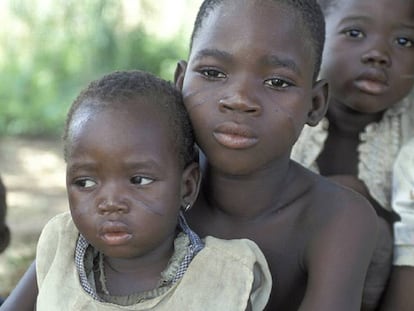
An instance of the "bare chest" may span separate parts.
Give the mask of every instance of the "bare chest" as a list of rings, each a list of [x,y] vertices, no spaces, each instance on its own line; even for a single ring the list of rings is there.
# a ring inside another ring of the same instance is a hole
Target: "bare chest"
[[[303,262],[303,256],[307,241],[306,230],[298,230],[297,224],[291,221],[292,216],[287,213],[273,218],[271,217],[265,220],[254,222],[236,222],[217,217],[210,215],[197,215],[200,217],[192,217],[189,219],[190,225],[196,232],[202,236],[211,235],[218,238],[231,239],[247,238],[254,241],[260,248],[265,256],[272,274],[273,282],[273,287],[268,310],[297,310],[299,305],[303,298],[306,286],[306,269]]]

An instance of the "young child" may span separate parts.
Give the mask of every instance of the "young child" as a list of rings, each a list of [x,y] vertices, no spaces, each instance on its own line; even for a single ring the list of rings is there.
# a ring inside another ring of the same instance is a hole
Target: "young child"
[[[2,181],[1,176],[0,178],[0,254],[6,249],[10,242],[10,231],[6,223],[6,214],[7,210],[6,197],[6,189]],[[0,305],[2,305],[3,301],[3,297],[0,297]]]
[[[402,219],[394,224],[394,265],[384,303],[381,310],[388,310],[409,311],[414,310],[414,299],[413,295],[414,285],[414,137],[408,143],[403,146],[395,162],[393,174],[393,185],[392,206]]]
[[[200,194],[188,217],[191,227],[202,236],[210,235],[220,238],[249,238],[257,243],[267,258],[274,280],[271,297],[266,310],[295,311],[299,310],[338,311],[359,310],[364,279],[376,239],[376,225],[375,212],[366,199],[354,192],[329,181],[290,160],[290,152],[305,123],[316,125],[326,112],[327,83],[317,79],[324,39],[324,19],[317,2],[310,0],[205,0],[201,6],[195,21],[188,60],[179,62],[175,75],[176,83],[182,90],[184,101],[194,128],[197,142],[204,154],[203,179]]]
[[[38,244],[36,260],[36,271],[38,290],[36,310],[224,310],[264,310],[271,288],[271,278],[264,256],[253,242],[246,240],[226,241],[208,237],[203,241],[188,227],[180,210],[188,211],[196,198],[200,174],[191,126],[179,92],[172,84],[140,71],[112,73],[90,84],[75,101],[69,112],[64,136],[65,158],[67,165],[67,188],[70,212],[56,216],[44,228]],[[23,310],[10,303],[10,309]]]
[[[357,191],[367,197],[375,207],[379,218],[379,228],[378,241],[370,267],[364,289],[364,305],[367,310],[375,309],[387,282],[392,262],[392,223],[395,219],[390,205],[393,165],[398,152],[404,142],[410,137],[414,136],[414,108],[412,95],[408,96],[413,87],[414,65],[414,2],[402,0],[319,0],[326,19],[327,36],[320,77],[328,80],[330,85],[330,94],[329,107],[325,120],[315,127],[306,127],[292,152],[292,158],[304,165],[336,181]]]

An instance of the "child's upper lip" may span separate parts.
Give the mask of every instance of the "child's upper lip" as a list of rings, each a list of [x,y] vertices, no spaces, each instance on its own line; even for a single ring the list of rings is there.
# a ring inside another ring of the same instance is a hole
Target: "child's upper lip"
[[[128,226],[124,223],[118,220],[114,221],[110,220],[106,220],[101,224],[101,228],[99,230],[99,236],[107,245],[116,246],[123,245],[129,241],[132,237],[132,233],[129,231]]]
[[[381,84],[388,85],[388,78],[385,72],[382,70],[374,68],[370,68],[370,69],[365,70],[359,74],[359,75],[356,79],[356,81],[370,81]]]
[[[214,132],[231,135],[249,138],[256,138],[256,134],[254,132],[251,127],[241,124],[239,124],[235,122],[224,122],[215,128]]]
[[[228,148],[233,149],[246,149],[252,147],[258,143],[258,138],[256,134],[251,127],[231,121],[230,121],[219,124],[214,130],[213,135],[218,143]]]
[[[120,221],[105,221],[102,225],[100,230],[102,234],[111,233],[121,233],[119,232],[129,233],[129,231],[128,226],[124,223]]]

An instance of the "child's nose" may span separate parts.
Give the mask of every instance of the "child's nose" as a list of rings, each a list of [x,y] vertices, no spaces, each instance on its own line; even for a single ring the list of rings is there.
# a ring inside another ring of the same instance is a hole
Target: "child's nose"
[[[391,65],[391,58],[388,50],[385,43],[381,44],[376,44],[376,46],[363,53],[362,58],[362,62],[366,64],[369,64],[382,66],[387,67]]]
[[[123,200],[113,199],[107,198],[109,199],[104,199],[98,203],[98,212],[101,214],[108,214],[117,213],[121,214],[128,213],[129,209],[127,202]]]
[[[129,212],[129,203],[128,199],[123,196],[120,192],[120,190],[113,187],[107,187],[101,190],[104,190],[97,203],[98,212],[101,214],[122,213],[121,214]]]
[[[251,91],[245,89],[233,91],[231,95],[226,96],[219,100],[219,108],[221,112],[225,112],[230,111],[245,113],[252,115],[259,115],[261,112],[261,107],[259,103],[257,98],[253,95]]]

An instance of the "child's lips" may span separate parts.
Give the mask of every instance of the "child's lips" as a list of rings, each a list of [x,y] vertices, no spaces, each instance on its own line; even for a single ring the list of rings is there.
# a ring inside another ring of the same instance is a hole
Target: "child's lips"
[[[387,78],[384,72],[379,70],[369,70],[360,75],[355,81],[355,86],[361,91],[373,95],[380,95],[387,91],[388,87],[388,83]]]
[[[112,245],[118,245],[123,244],[129,240],[132,236],[128,229],[128,226],[120,222],[108,221],[103,224],[103,225],[100,231],[100,235],[101,237],[107,244]]]
[[[372,80],[356,80],[355,83],[356,87],[363,92],[374,95],[379,95],[383,94],[387,89],[389,87],[385,84],[381,82]]]
[[[225,147],[232,149],[245,149],[249,148],[253,146],[258,143],[258,138],[250,127],[243,125],[237,124],[233,122],[225,122],[217,127],[214,131],[213,134],[217,142]]]

